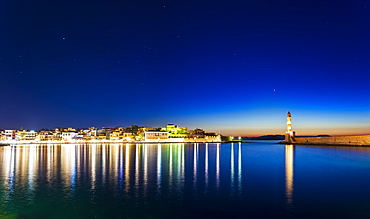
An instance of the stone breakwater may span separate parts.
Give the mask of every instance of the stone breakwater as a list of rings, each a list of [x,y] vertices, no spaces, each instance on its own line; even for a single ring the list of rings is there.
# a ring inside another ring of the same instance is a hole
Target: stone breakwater
[[[370,135],[361,135],[359,136],[341,136],[319,137],[293,137],[288,141],[283,141],[279,143],[286,144],[293,144],[314,145],[335,145],[356,146],[370,146]]]

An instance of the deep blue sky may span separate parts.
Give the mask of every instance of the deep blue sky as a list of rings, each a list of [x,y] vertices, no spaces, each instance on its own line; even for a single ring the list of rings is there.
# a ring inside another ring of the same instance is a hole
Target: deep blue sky
[[[163,1],[7,1],[0,2],[0,85],[1,91],[0,128],[20,128],[35,129],[59,127],[120,126],[138,125],[158,127],[171,122],[192,129],[197,127],[221,133],[247,136],[284,133],[287,111],[291,111],[293,116],[293,128],[300,134],[370,134],[370,6],[368,1],[337,0],[317,1]]]

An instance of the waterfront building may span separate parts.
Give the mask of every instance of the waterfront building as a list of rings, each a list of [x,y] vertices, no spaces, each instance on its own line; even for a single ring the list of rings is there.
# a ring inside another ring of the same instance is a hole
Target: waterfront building
[[[97,136],[98,134],[98,129],[97,129],[94,127],[89,127],[89,128],[86,133],[87,133],[88,136]]]
[[[62,139],[62,132],[57,131],[59,132],[55,132],[51,133],[53,134],[54,141],[61,141]]]
[[[204,138],[205,136],[206,135],[204,130],[198,128],[194,130],[190,130],[189,133],[189,137],[192,138]]]
[[[4,130],[3,133],[3,140],[6,141],[16,140],[16,130]]]
[[[97,136],[93,136],[95,137],[91,140],[100,141],[105,141],[106,139],[106,133],[102,133],[100,132]]]
[[[188,137],[188,134],[187,127],[180,127],[176,125],[172,124],[167,124],[165,128],[162,128],[162,131],[165,131],[169,133],[170,134],[168,134],[170,138],[184,138]]]
[[[36,141],[53,141],[55,140],[54,136],[55,137],[54,133],[51,131],[43,130],[45,131],[40,131],[38,132],[36,137]]]
[[[79,133],[79,134],[83,136],[83,140],[87,141],[94,140],[97,138],[95,137],[99,135],[99,129],[97,129],[94,127],[90,127],[86,129],[86,128],[80,130]]]
[[[122,140],[125,141],[134,141],[135,139],[134,135],[132,133],[126,132],[122,132]]]
[[[37,133],[33,130],[18,130],[16,133],[16,140],[21,141],[32,141],[36,140]]]
[[[112,129],[111,130],[106,132],[107,140],[111,140],[115,141],[129,139],[127,140],[131,140],[132,135],[133,137],[132,133],[129,133],[125,132],[125,129],[121,127],[117,127]],[[128,137],[130,138],[127,138]]]
[[[165,131],[145,131],[144,134],[144,141],[147,142],[166,142],[169,138],[169,133]]]
[[[62,141],[68,141],[66,142],[76,140],[77,137],[78,139],[78,133],[69,131],[70,132],[63,132],[61,133]]]
[[[117,130],[113,130],[106,133],[106,138],[107,140],[111,140],[115,141],[120,140],[121,133],[122,131]]]
[[[0,141],[5,141],[5,130],[2,130],[1,128],[0,133]]]

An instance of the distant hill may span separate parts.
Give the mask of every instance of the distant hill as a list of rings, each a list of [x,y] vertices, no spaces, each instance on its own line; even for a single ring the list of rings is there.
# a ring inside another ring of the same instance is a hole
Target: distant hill
[[[263,135],[265,136],[253,137],[246,137],[242,139],[244,140],[284,140],[285,136],[283,135]]]
[[[330,135],[319,135],[315,136],[296,136],[297,138],[304,137],[330,137]]]
[[[285,139],[285,135],[262,135],[264,136],[252,137],[244,137],[241,139],[246,140],[283,140]],[[315,136],[296,136],[297,138],[304,137],[330,137],[330,135],[319,135]]]

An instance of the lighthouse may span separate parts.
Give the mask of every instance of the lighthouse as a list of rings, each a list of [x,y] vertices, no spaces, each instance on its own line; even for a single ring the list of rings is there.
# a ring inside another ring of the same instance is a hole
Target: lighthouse
[[[291,113],[289,111],[287,114],[287,130],[285,136],[285,142],[293,142],[293,138],[295,137],[295,133],[292,129]]]

